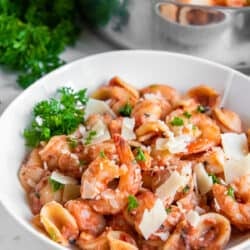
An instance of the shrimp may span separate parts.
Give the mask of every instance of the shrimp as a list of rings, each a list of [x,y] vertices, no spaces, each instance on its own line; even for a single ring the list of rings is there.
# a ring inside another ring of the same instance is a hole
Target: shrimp
[[[65,205],[65,208],[72,214],[75,219],[80,231],[81,232],[85,232],[94,236],[98,236],[99,235],[104,231],[106,224],[105,219],[102,215],[97,213],[88,205],[86,201],[80,200],[70,200],[72,201],[68,201]]]
[[[107,159],[100,157],[91,163],[86,171],[82,174],[81,191],[81,195],[83,199],[90,198],[89,203],[93,209],[99,213],[104,214],[116,214],[120,212],[126,205],[128,200],[127,198],[129,194],[133,195],[137,193],[141,185],[141,174],[139,165],[135,162],[133,154],[128,143],[120,136],[114,136],[114,141],[116,146],[120,161],[122,165],[120,167],[113,162]],[[119,182],[116,189],[108,188],[108,184],[119,177]]]
[[[33,190],[36,185],[44,175],[46,171],[43,168],[43,163],[40,157],[39,152],[40,149],[36,148],[32,150],[32,151],[28,157],[27,161],[21,166],[19,174],[19,178],[22,185],[26,192],[31,192],[29,191]]]
[[[67,140],[67,136],[63,135],[59,136],[55,136],[51,138],[46,146],[42,149],[41,149],[39,153],[42,160],[42,161],[46,162],[50,170],[59,169],[61,172],[66,174],[66,175],[78,178],[81,176],[82,168],[78,167],[80,166],[80,162],[76,154],[72,153],[70,147],[70,146]]]
[[[216,213],[208,213],[200,216],[198,224],[196,227],[194,227],[184,220],[179,224],[173,234],[169,238],[165,244],[162,250],[175,250],[194,249],[196,250],[201,249],[214,250],[212,249],[218,250],[223,249],[228,242],[231,234],[231,229],[229,221],[223,216]]]
[[[162,114],[162,110],[161,108],[160,101],[156,99],[153,100],[143,100],[139,102],[137,102],[132,111],[131,116],[136,119],[135,120],[136,127],[137,127],[149,121],[155,121],[161,118]]]
[[[205,85],[202,85],[191,88],[187,93],[187,95],[191,98],[192,98],[198,103],[206,107],[214,108],[218,106],[219,106],[221,99],[219,93],[214,89]]]
[[[180,97],[180,96],[176,89],[173,88],[167,85],[159,84],[152,84],[145,88],[141,89],[140,93],[143,95],[148,94],[157,94],[161,96],[167,101],[172,105],[170,106],[175,106],[175,104],[179,101]]]
[[[227,196],[228,191],[227,187],[219,184],[215,184],[212,189],[214,197],[222,213],[227,216],[230,220],[232,224],[240,230],[250,229],[250,195],[249,197],[250,189],[250,175],[247,175],[237,178],[230,184],[233,189],[236,197],[236,199],[228,195]]]
[[[215,108],[212,113],[213,117],[220,128],[222,132],[227,133],[225,132],[230,132],[241,133],[242,131],[242,123],[240,118],[239,115],[232,111],[224,108]]]
[[[103,152],[105,156],[109,159],[116,159],[117,154],[116,153],[116,148],[113,141],[112,140],[108,140],[106,141],[105,141],[91,145],[88,145],[84,146],[82,150],[78,153],[77,154],[79,159],[83,161],[84,162],[88,163],[95,160],[99,155],[101,151],[102,152]]]

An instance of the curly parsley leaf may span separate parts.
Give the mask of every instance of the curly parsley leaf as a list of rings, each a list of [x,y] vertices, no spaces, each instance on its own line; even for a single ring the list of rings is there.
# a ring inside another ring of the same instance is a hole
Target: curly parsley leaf
[[[184,122],[182,118],[178,117],[174,117],[171,121],[172,122],[170,122],[172,126],[183,126],[184,124]]]
[[[230,186],[227,191],[227,195],[233,198],[234,199],[235,199],[235,195],[234,192],[235,192],[233,188]]]
[[[217,176],[214,174],[208,174],[212,179],[213,184],[217,184],[215,183],[220,184],[221,183]]]
[[[85,140],[85,145],[87,145],[91,144],[91,143],[93,139],[97,134],[98,133],[94,130],[90,130],[88,133],[88,134]]]
[[[145,155],[143,151],[139,146],[136,151],[137,151],[136,156],[135,157],[136,161],[146,161],[146,159]]]
[[[64,186],[64,184],[58,182],[50,178],[49,179],[49,183],[53,192],[55,192],[63,188]]]
[[[79,124],[83,122],[84,112],[84,105],[86,105],[88,98],[86,93],[86,89],[75,92],[70,88],[64,87],[58,90],[58,99],[53,98],[39,102],[33,109],[33,118],[30,126],[25,129],[23,134],[26,141],[27,146],[35,147],[42,141],[48,141],[53,135],[70,134],[77,128]]]
[[[119,109],[119,114],[126,117],[130,117],[132,110],[132,106],[128,103],[127,102],[124,106]]]
[[[130,211],[131,213],[131,211],[139,206],[139,204],[135,196],[131,195],[129,195],[128,198],[128,208],[127,208],[129,213]]]

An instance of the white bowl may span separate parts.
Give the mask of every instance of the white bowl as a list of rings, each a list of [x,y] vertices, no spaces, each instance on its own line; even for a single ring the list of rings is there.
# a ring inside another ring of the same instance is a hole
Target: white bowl
[[[29,122],[31,117],[31,111],[34,104],[41,100],[49,97],[53,95],[59,86],[72,86],[78,89],[83,88],[87,88],[91,91],[108,80],[114,75],[118,75],[135,86],[141,87],[147,84],[159,82],[169,84],[181,91],[184,91],[192,86],[203,83],[211,86],[218,90],[221,94],[225,93],[225,97],[223,101],[223,105],[234,110],[240,114],[243,119],[245,126],[250,126],[250,117],[248,109],[250,106],[250,79],[242,74],[231,69],[208,61],[189,56],[157,51],[118,51],[91,56],[66,65],[42,78],[16,98],[6,110],[0,119],[0,166],[1,170],[0,179],[0,200],[9,213],[27,230],[32,234],[36,235],[39,243],[39,239],[44,241],[47,249],[65,249],[53,242],[35,230],[30,224],[31,214],[29,207],[25,199],[25,193],[20,184],[17,175],[21,163],[24,158],[26,151],[22,136],[22,132]],[[238,249],[248,244],[245,234],[244,238],[237,238],[232,241],[230,245],[234,246]]]

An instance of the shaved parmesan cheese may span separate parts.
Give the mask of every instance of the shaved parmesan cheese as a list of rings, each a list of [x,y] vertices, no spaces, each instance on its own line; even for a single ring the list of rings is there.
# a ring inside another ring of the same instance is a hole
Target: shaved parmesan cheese
[[[188,222],[189,222],[191,226],[195,227],[199,224],[200,220],[200,216],[199,215],[196,211],[192,210],[190,211],[186,214],[186,218]]]
[[[148,239],[150,235],[155,233],[166,219],[167,218],[167,214],[165,210],[165,208],[161,200],[159,199],[157,199],[152,209],[151,210],[145,209],[143,215],[141,222],[139,225],[139,228],[142,234],[146,240]]]
[[[208,174],[205,169],[203,164],[201,163],[200,163],[195,166],[194,170],[196,174],[198,188],[201,194],[201,195],[205,194],[211,190],[213,183],[212,178],[208,176]]]
[[[68,184],[76,184],[78,183],[76,179],[72,178],[73,177],[66,176],[62,174],[57,171],[53,171],[50,177],[53,180],[57,182],[65,185]]]
[[[245,156],[248,152],[248,147],[247,138],[245,134],[229,133],[225,133],[221,135],[223,149],[227,158],[229,159],[233,159],[237,160]]]
[[[177,171],[173,171],[170,176],[162,185],[158,187],[156,191],[156,195],[163,201],[164,201],[168,198],[173,198],[178,190],[180,188],[184,188],[186,185],[188,181],[188,178],[180,175]]]
[[[86,119],[92,114],[102,114],[106,113],[111,115],[114,119],[116,116],[116,115],[106,102],[99,100],[90,98],[88,101],[88,102],[85,109],[85,119]]]
[[[152,235],[157,236],[163,241],[166,241],[169,237],[170,233],[167,231],[165,232],[157,232]]]
[[[90,143],[91,145],[94,144],[100,143],[107,140],[110,140],[111,138],[109,131],[106,125],[102,120],[98,120],[91,129],[91,131],[96,131],[96,135],[94,136],[93,137]],[[88,137],[89,133],[87,133],[84,139],[84,140]]]
[[[167,150],[171,153],[174,154],[184,152],[186,151],[186,147],[190,142],[192,138],[188,135],[182,135],[174,137],[173,136],[168,139],[162,138],[158,138],[156,141],[156,149],[159,150]]]
[[[136,119],[132,118],[124,117],[122,123],[121,135],[124,139],[129,140],[137,139],[136,138],[136,136],[134,132],[135,120]]]
[[[226,183],[231,183],[235,178],[240,177],[245,175],[250,174],[250,154],[247,155],[239,160],[227,160],[225,163],[224,167],[224,171],[225,179]]]

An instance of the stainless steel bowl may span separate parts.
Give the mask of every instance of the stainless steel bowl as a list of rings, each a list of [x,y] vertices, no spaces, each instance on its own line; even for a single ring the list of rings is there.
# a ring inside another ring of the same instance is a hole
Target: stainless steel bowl
[[[173,51],[203,57],[235,68],[250,74],[250,7],[239,8],[215,7],[183,4],[169,0],[119,0],[120,5],[117,11],[106,26],[102,28],[101,32],[114,42],[125,48],[150,49]],[[160,9],[165,7],[170,9],[164,13]]]

